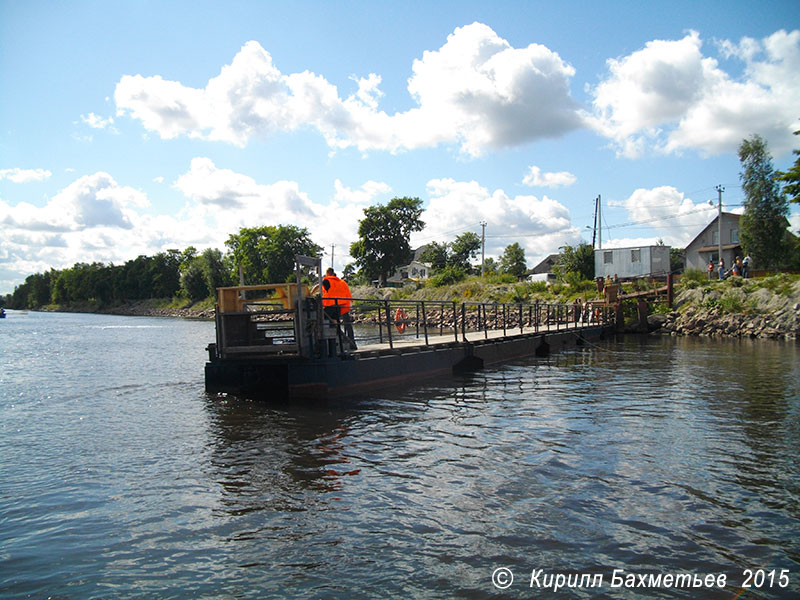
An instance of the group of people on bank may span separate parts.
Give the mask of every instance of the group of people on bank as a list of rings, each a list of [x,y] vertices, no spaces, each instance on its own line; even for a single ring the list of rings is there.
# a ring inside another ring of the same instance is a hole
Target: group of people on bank
[[[743,260],[740,256],[736,256],[732,267],[726,271],[724,258],[721,257],[716,267],[720,281],[731,276],[736,276],[748,278],[752,267],[752,259],[748,254]],[[707,268],[708,274],[708,278],[711,279],[715,270],[714,260],[710,260]]]

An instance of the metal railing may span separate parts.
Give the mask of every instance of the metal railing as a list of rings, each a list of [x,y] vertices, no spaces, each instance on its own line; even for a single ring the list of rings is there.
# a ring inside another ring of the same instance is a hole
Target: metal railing
[[[351,319],[358,347],[377,349],[470,342],[545,332],[572,330],[594,325],[605,325],[613,320],[613,307],[595,304],[507,303],[374,299],[354,299],[346,316],[332,317],[325,315],[320,295],[305,297],[304,292],[289,288],[268,289],[252,286],[247,292],[262,292],[268,296],[251,299],[234,294],[231,287],[225,290],[226,301],[216,308],[217,337],[216,352],[221,356],[271,354],[317,356],[349,353],[343,332],[345,321]],[[336,303],[348,300],[343,298],[328,298]]]
[[[603,325],[610,322],[613,316],[611,307],[586,304],[516,303],[497,303],[407,300],[355,300],[351,311],[360,341],[387,344],[392,349],[397,342],[413,340],[423,345],[446,343],[446,337],[452,336],[452,342],[475,341],[475,336],[467,336],[482,331],[484,339],[489,339],[491,332],[502,332],[502,337],[530,333],[576,329],[592,325]],[[377,334],[369,335],[363,325],[377,326]]]

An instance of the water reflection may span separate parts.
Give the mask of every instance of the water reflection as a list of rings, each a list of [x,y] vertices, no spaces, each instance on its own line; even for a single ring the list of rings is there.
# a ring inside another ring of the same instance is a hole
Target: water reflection
[[[0,597],[236,598],[491,597],[491,571],[505,565],[518,575],[509,597],[534,595],[526,585],[532,568],[606,574],[605,590],[569,591],[563,597],[625,597],[607,588],[612,571],[722,573],[741,584],[743,568],[789,569],[793,588],[762,590],[760,597],[797,598],[800,569],[800,464],[800,358],[796,345],[661,338],[629,338],[595,344],[541,359],[523,360],[468,375],[436,379],[336,406],[283,406],[206,396],[202,390],[204,331],[202,327],[129,328],[126,320],[56,317],[41,338],[64,336],[85,351],[64,374],[40,384],[17,368],[0,389],[15,400],[1,405],[3,493],[0,497],[0,526],[6,572],[0,573]],[[31,340],[22,351],[2,357],[44,367],[68,363],[66,349]],[[110,339],[128,342],[111,360],[91,348],[107,348]],[[662,590],[661,597],[694,597],[696,591]],[[715,596],[730,600],[739,590],[732,586]],[[127,326],[82,328],[77,340],[74,324]],[[119,378],[108,375],[130,364]]]
[[[228,398],[223,400],[210,398],[207,405],[210,417],[211,462],[223,491],[222,503],[230,514],[235,515],[267,509],[275,511],[307,511],[309,496],[316,502],[326,503],[336,499],[327,494],[341,490],[344,478],[358,475],[361,469],[352,467],[347,451],[349,414],[310,408],[278,408],[261,403]]]

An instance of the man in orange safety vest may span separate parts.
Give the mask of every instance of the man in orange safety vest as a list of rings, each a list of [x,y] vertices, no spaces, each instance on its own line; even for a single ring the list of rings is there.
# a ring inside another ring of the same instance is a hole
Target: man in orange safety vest
[[[353,350],[357,349],[352,324],[353,319],[350,313],[352,302],[352,296],[349,287],[345,281],[337,277],[333,268],[328,268],[325,276],[322,281],[322,291],[324,311],[329,318],[336,320],[340,318],[344,326],[344,332]]]

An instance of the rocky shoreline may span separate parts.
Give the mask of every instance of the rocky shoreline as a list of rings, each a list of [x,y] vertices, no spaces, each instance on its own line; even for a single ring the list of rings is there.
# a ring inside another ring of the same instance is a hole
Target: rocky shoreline
[[[648,328],[655,334],[713,337],[754,338],[796,340],[800,339],[800,280],[776,292],[767,288],[749,289],[732,282],[713,286],[682,290],[676,297],[673,311],[665,314],[653,314],[648,317]]]
[[[154,305],[153,301],[137,301],[111,307],[99,307],[91,303],[83,303],[64,306],[45,306],[40,309],[46,312],[63,312],[103,314],[125,316],[186,318],[210,320],[214,320],[214,308],[195,308],[191,306],[178,308],[172,307],[166,307]]]

